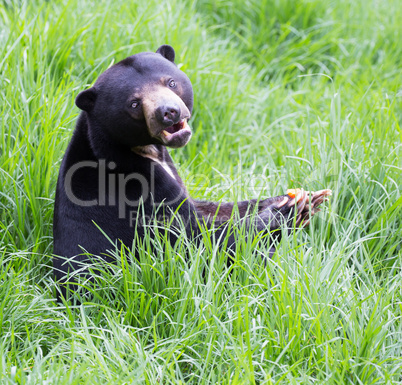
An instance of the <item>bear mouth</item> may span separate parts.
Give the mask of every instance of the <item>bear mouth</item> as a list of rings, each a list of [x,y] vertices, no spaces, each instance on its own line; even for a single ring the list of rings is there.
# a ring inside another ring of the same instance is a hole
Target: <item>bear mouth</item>
[[[177,123],[171,126],[164,128],[160,133],[159,137],[163,144],[170,147],[175,147],[175,148],[184,146],[188,142],[191,137],[191,129],[187,123],[187,118],[184,118]]]
[[[186,125],[187,124],[187,120],[186,119],[182,119],[182,120],[175,124],[166,128],[162,131],[162,133],[165,137],[169,137],[169,136],[174,134],[178,132],[183,129]]]

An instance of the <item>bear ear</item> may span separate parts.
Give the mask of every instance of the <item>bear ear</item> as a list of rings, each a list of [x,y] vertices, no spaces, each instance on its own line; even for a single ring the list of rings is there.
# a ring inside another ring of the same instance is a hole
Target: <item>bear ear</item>
[[[92,110],[95,104],[96,99],[97,95],[96,89],[93,87],[79,93],[75,100],[75,103],[80,109],[88,112]]]
[[[175,56],[175,52],[173,48],[169,45],[163,45],[159,47],[156,52],[157,53],[161,54],[161,55],[173,63],[174,63]]]

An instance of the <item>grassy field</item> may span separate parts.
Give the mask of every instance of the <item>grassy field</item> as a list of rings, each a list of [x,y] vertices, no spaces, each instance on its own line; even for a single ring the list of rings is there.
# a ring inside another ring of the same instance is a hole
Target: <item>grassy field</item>
[[[398,0],[377,1],[371,0],[195,0],[91,1],[87,0],[25,1],[2,0],[0,4],[0,384],[396,384],[402,383],[402,197],[401,130],[402,112],[402,7]],[[233,265],[227,269],[225,254],[207,242],[198,248],[183,241],[173,248],[156,239],[156,253],[147,254],[146,240],[140,260],[128,265],[122,253],[115,267],[105,267],[94,299],[77,307],[56,303],[52,271],[52,220],[55,186],[59,165],[79,112],[74,103],[75,96],[93,82],[109,65],[136,52],[155,50],[164,43],[174,46],[179,66],[189,75],[194,87],[193,139],[186,148],[170,151],[193,198],[227,200],[280,195],[288,188],[302,187],[308,190],[331,188],[335,195],[307,229],[284,239],[274,257],[264,267],[260,257],[266,250],[244,241]],[[190,250],[190,264],[185,263],[186,250]]]

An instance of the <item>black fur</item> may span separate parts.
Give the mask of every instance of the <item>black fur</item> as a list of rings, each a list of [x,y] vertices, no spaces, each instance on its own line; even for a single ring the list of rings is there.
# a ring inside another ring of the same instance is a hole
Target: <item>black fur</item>
[[[165,145],[176,147],[186,144],[189,135],[176,134],[163,141],[162,130],[172,130],[168,112],[164,113],[170,102],[169,95],[179,104],[181,116],[185,121],[193,106],[193,95],[191,83],[187,77],[174,63],[174,49],[169,46],[161,46],[156,53],[142,53],[132,56],[113,66],[101,75],[93,87],[77,95],[76,104],[82,111],[61,165],[57,186],[54,216],[54,270],[57,278],[63,281],[68,270],[73,271],[80,267],[79,262],[86,260],[83,249],[92,254],[101,255],[108,261],[113,260],[105,251],[111,248],[110,243],[97,227],[101,228],[111,240],[131,247],[135,228],[139,237],[144,235],[143,223],[134,221],[138,213],[138,203],[142,197],[143,205],[139,216],[146,221],[152,217],[158,204],[163,203],[166,209],[178,210],[180,216],[187,225],[187,236],[196,238],[200,231],[197,222],[203,219],[212,227],[212,218],[216,216],[215,226],[218,233],[228,231],[222,224],[231,217],[235,208],[251,230],[252,224],[244,217],[256,207],[259,214],[253,225],[258,232],[269,226],[271,230],[278,229],[283,222],[288,220],[292,212],[292,205],[276,206],[284,197],[274,197],[259,202],[255,200],[233,203],[200,202],[191,199],[173,165]],[[150,100],[158,96],[161,92],[166,94],[155,106],[155,111],[149,110]],[[228,244],[232,251],[235,247],[234,239],[232,235]],[[144,190],[144,182],[150,186],[148,191]],[[151,91],[156,85],[158,91]],[[71,258],[67,264],[65,258]]]

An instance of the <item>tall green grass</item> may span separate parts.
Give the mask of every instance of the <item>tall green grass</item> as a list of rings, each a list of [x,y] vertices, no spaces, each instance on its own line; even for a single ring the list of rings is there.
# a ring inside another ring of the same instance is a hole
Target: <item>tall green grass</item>
[[[402,8],[398,1],[246,0],[98,1],[61,0],[52,2],[4,0],[0,4],[0,372],[1,384],[89,384],[93,383],[168,384],[394,384],[402,382],[401,267],[402,263],[401,162]],[[162,234],[147,237],[139,244],[140,260],[135,262],[131,250],[116,250],[116,266],[95,266],[96,286],[81,281],[93,294],[90,300],[80,297],[82,306],[55,302],[56,287],[51,270],[53,201],[58,168],[79,112],[73,98],[111,64],[129,55],[168,43],[176,49],[178,65],[189,75],[194,87],[193,139],[187,147],[171,152],[194,199],[234,200],[283,194],[285,188],[300,187],[311,190],[331,187],[335,194],[307,231],[299,231],[283,240],[275,257],[263,265],[264,246],[239,234],[240,249],[232,266],[227,268],[226,255],[207,239],[198,248],[183,238],[174,247],[166,243]],[[149,252],[152,241],[156,252]]]

